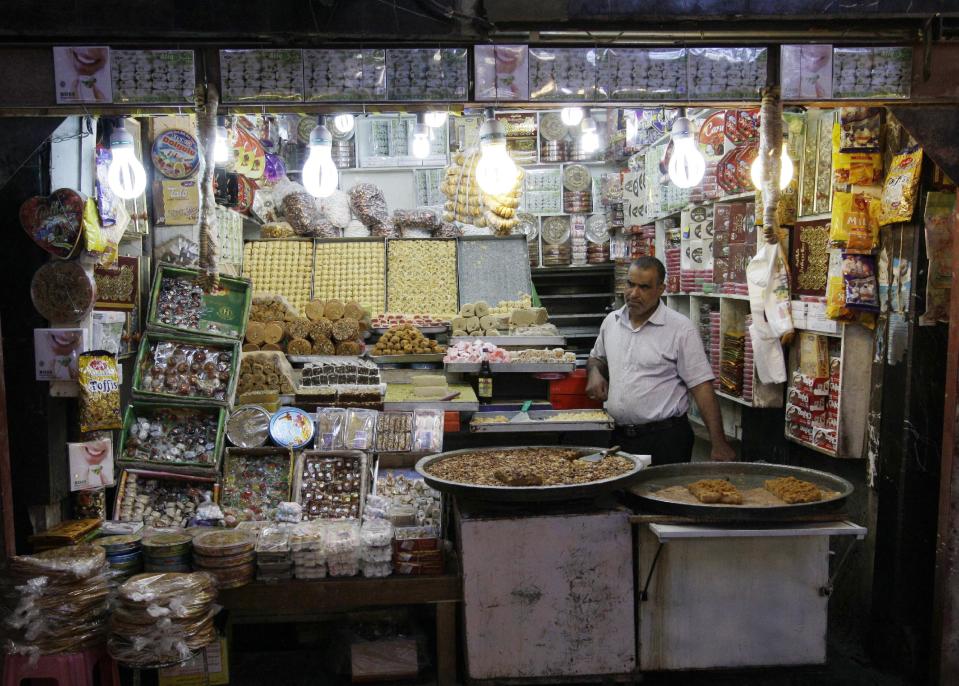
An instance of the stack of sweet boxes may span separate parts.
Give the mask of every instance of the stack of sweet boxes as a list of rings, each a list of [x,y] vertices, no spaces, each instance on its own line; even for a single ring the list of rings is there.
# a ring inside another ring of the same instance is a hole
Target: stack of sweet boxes
[[[694,205],[682,212],[681,219],[682,241],[681,268],[681,291],[689,293],[704,293],[704,284],[713,283],[713,246],[714,226],[712,205]]]
[[[713,269],[713,280],[723,294],[748,295],[748,287],[746,281],[746,267],[756,251],[755,203],[735,202],[731,203],[719,203],[714,206]]]
[[[825,338],[814,334],[802,334],[800,344],[803,351],[813,351],[821,359],[813,365],[800,363],[800,369],[793,372],[787,395],[786,416],[786,431],[789,436],[833,454],[838,451],[839,398],[841,379],[841,364],[838,350],[826,342]]]

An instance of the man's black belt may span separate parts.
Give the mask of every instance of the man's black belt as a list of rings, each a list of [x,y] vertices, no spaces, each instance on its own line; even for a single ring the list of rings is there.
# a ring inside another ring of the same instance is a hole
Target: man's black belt
[[[644,424],[628,425],[616,425],[616,431],[627,437],[635,437],[680,426],[688,423],[687,415],[680,415],[665,419]]]

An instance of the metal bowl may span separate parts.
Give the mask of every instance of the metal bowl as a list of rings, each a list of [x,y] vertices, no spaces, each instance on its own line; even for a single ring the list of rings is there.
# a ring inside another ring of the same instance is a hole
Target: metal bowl
[[[426,483],[436,490],[453,495],[476,500],[517,503],[543,502],[593,498],[615,490],[623,490],[636,480],[644,466],[637,456],[621,452],[615,454],[632,461],[635,465],[631,471],[612,478],[581,484],[550,486],[529,486],[523,487],[479,485],[440,479],[430,474],[427,469],[430,465],[461,454],[510,450],[510,446],[493,448],[465,449],[431,455],[420,459],[415,466],[416,471],[423,476]],[[515,446],[511,449],[523,449],[538,448],[554,450],[561,447],[579,450],[583,456],[595,453],[605,449],[600,447],[558,446]]]
[[[805,468],[757,462],[696,462],[649,467],[638,474],[630,493],[638,498],[644,507],[657,512],[695,517],[724,518],[742,520],[759,520],[784,516],[793,517],[838,509],[854,491],[853,484],[830,473]],[[686,503],[655,497],[656,492],[669,487],[684,486],[701,479],[727,479],[740,490],[763,488],[765,480],[789,476],[810,482],[822,489],[837,493],[834,497],[815,502],[769,506]]]

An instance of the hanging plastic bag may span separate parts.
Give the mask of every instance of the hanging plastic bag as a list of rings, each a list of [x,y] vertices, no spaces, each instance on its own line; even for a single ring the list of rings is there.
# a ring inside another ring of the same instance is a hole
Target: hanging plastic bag
[[[760,381],[764,383],[781,383],[786,381],[785,359],[779,336],[793,332],[788,285],[784,265],[777,244],[763,243],[747,267],[747,279],[753,323],[749,328],[754,354],[754,362]]]

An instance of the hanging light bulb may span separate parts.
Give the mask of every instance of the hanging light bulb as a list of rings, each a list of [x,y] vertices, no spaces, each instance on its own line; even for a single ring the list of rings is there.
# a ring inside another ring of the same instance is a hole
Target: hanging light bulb
[[[433,128],[441,128],[446,122],[449,114],[445,111],[429,111],[425,113],[425,122],[428,127]]]
[[[476,180],[481,189],[489,195],[501,195],[510,191],[514,186],[518,173],[517,167],[510,157],[507,149],[505,129],[502,123],[495,119],[492,110],[488,110],[486,119],[480,128],[479,133],[480,159],[476,167]]]
[[[702,180],[705,170],[705,161],[703,156],[696,146],[689,119],[685,115],[685,110],[681,110],[681,116],[673,121],[671,129],[671,139],[674,147],[668,166],[668,174],[672,183],[681,188],[690,188],[697,185]]]
[[[214,145],[214,161],[218,166],[226,164],[230,160],[231,154],[231,147],[229,143],[229,135],[226,124],[226,117],[217,117],[216,138]]]
[[[417,114],[417,123],[413,126],[411,151],[413,156],[420,159],[428,157],[431,151],[430,130],[429,126],[424,121],[424,115]]]
[[[599,149],[600,145],[597,123],[590,114],[582,120],[581,127],[581,133],[580,144],[583,151],[588,154],[594,153]]]
[[[317,125],[310,134],[310,152],[302,172],[302,182],[307,191],[316,197],[328,197],[336,190],[338,182],[338,171],[331,157],[332,139],[332,134],[325,124],[325,117],[319,116]]]
[[[355,126],[355,118],[353,114],[345,113],[334,116],[333,123],[336,129],[342,134],[347,134],[353,130]]]
[[[114,127],[109,139],[112,158],[108,171],[108,183],[114,194],[123,199],[132,199],[142,195],[146,185],[146,173],[135,153],[133,136],[124,129],[123,119],[121,117]]]
[[[794,172],[794,165],[789,155],[786,142],[784,141],[782,146],[781,155],[781,163],[779,185],[780,190],[786,189],[792,180]],[[754,186],[757,190],[761,187],[764,164],[761,156],[758,155],[751,166],[751,179]]]
[[[583,108],[579,107],[564,107],[560,114],[562,122],[569,127],[574,127],[580,124],[583,120],[584,115]]]

